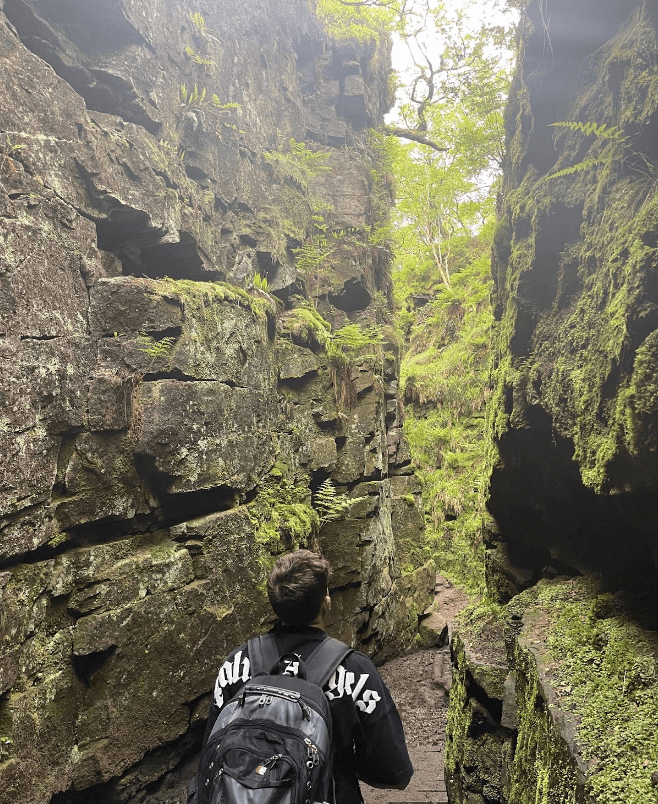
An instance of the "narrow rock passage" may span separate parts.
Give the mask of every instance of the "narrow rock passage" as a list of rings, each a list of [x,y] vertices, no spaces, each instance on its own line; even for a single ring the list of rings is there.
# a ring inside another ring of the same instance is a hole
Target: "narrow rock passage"
[[[415,772],[407,790],[377,790],[361,784],[365,804],[447,804],[448,800],[445,787],[443,765],[446,720],[451,674],[450,650],[446,634],[445,646],[416,652],[390,661],[381,667],[380,671],[394,698],[402,719],[410,755]],[[436,593],[430,616],[424,623],[427,630],[440,635],[445,625],[451,633],[454,616],[468,603],[465,595],[453,587],[442,576],[437,576]]]
[[[421,625],[421,634],[428,645],[443,635],[442,646],[421,650],[390,661],[381,666],[380,671],[399,709],[415,774],[407,790],[377,790],[361,783],[365,804],[447,804],[448,800],[445,787],[443,765],[446,718],[451,675],[451,662],[448,636],[456,614],[468,604],[467,597],[442,577],[437,575],[435,599]],[[194,773],[198,760],[195,755],[165,779],[152,793],[133,798],[129,804],[185,804],[187,779]]]
[[[401,714],[410,755],[415,772],[407,790],[377,790],[361,784],[365,804],[414,804],[424,802],[435,804],[445,804],[448,800],[444,783],[443,760],[446,715],[448,698],[443,687],[434,679],[446,664],[450,666],[449,647],[444,647],[437,650],[425,650],[390,661],[382,667],[381,671]]]

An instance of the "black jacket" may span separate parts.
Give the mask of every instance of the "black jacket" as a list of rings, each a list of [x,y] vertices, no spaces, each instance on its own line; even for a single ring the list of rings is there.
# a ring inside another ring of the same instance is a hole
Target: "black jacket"
[[[372,661],[359,651],[353,651],[348,654],[324,688],[332,716],[334,752],[334,778],[337,803],[342,804],[358,804],[362,801],[358,779],[379,787],[395,787],[405,784],[413,774],[399,714],[388,690]],[[246,644],[233,650],[219,669],[204,739],[205,745],[220,710],[251,676]],[[296,652],[303,661],[307,659],[319,642],[327,638],[327,634],[320,629],[309,627],[299,629],[283,626],[274,632],[279,655]]]

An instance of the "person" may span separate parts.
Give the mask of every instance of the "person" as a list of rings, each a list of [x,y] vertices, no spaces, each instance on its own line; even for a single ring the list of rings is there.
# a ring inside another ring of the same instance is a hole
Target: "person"
[[[363,800],[358,780],[377,788],[405,789],[413,774],[400,717],[389,691],[372,661],[362,653],[355,650],[348,653],[324,687],[332,719],[334,756],[333,769],[335,804],[361,804]],[[318,554],[307,549],[280,556],[270,573],[267,586],[269,601],[280,622],[272,631],[279,655],[296,654],[302,662],[307,659],[320,642],[329,637],[325,632],[325,617],[331,606],[328,588],[331,571],[330,563]],[[251,677],[247,645],[243,644],[232,651],[219,669],[204,737],[205,745],[221,710]],[[287,662],[285,672],[296,676],[296,661]]]

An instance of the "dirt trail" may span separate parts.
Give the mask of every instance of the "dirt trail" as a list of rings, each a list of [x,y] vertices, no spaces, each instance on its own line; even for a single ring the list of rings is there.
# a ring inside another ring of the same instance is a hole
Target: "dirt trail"
[[[401,714],[409,751],[415,772],[406,791],[378,790],[362,785],[365,804],[445,804],[449,801],[445,790],[443,762],[446,717],[451,674],[450,651],[446,638],[445,646],[423,650],[388,662],[379,669]],[[438,576],[432,615],[422,623],[430,631],[440,634],[446,624],[450,633],[455,616],[468,602],[465,595],[453,587],[442,576]]]

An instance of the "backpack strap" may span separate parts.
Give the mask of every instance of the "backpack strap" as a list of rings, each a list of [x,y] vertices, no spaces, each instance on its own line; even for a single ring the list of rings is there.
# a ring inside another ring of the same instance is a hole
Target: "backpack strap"
[[[322,641],[305,662],[307,670],[307,680],[317,684],[322,688],[331,677],[340,663],[353,649],[344,643],[332,637],[329,637]]]
[[[354,649],[332,637],[326,637],[312,653],[304,663],[307,669],[307,680],[318,685],[322,688],[331,677],[339,664]],[[247,644],[252,678],[260,674],[267,674],[276,664],[280,658],[273,633],[251,638]]]
[[[265,634],[253,638],[248,641],[247,647],[249,658],[252,679],[257,675],[268,674],[273,666],[279,661],[279,654],[276,645],[275,639],[273,634]]]

